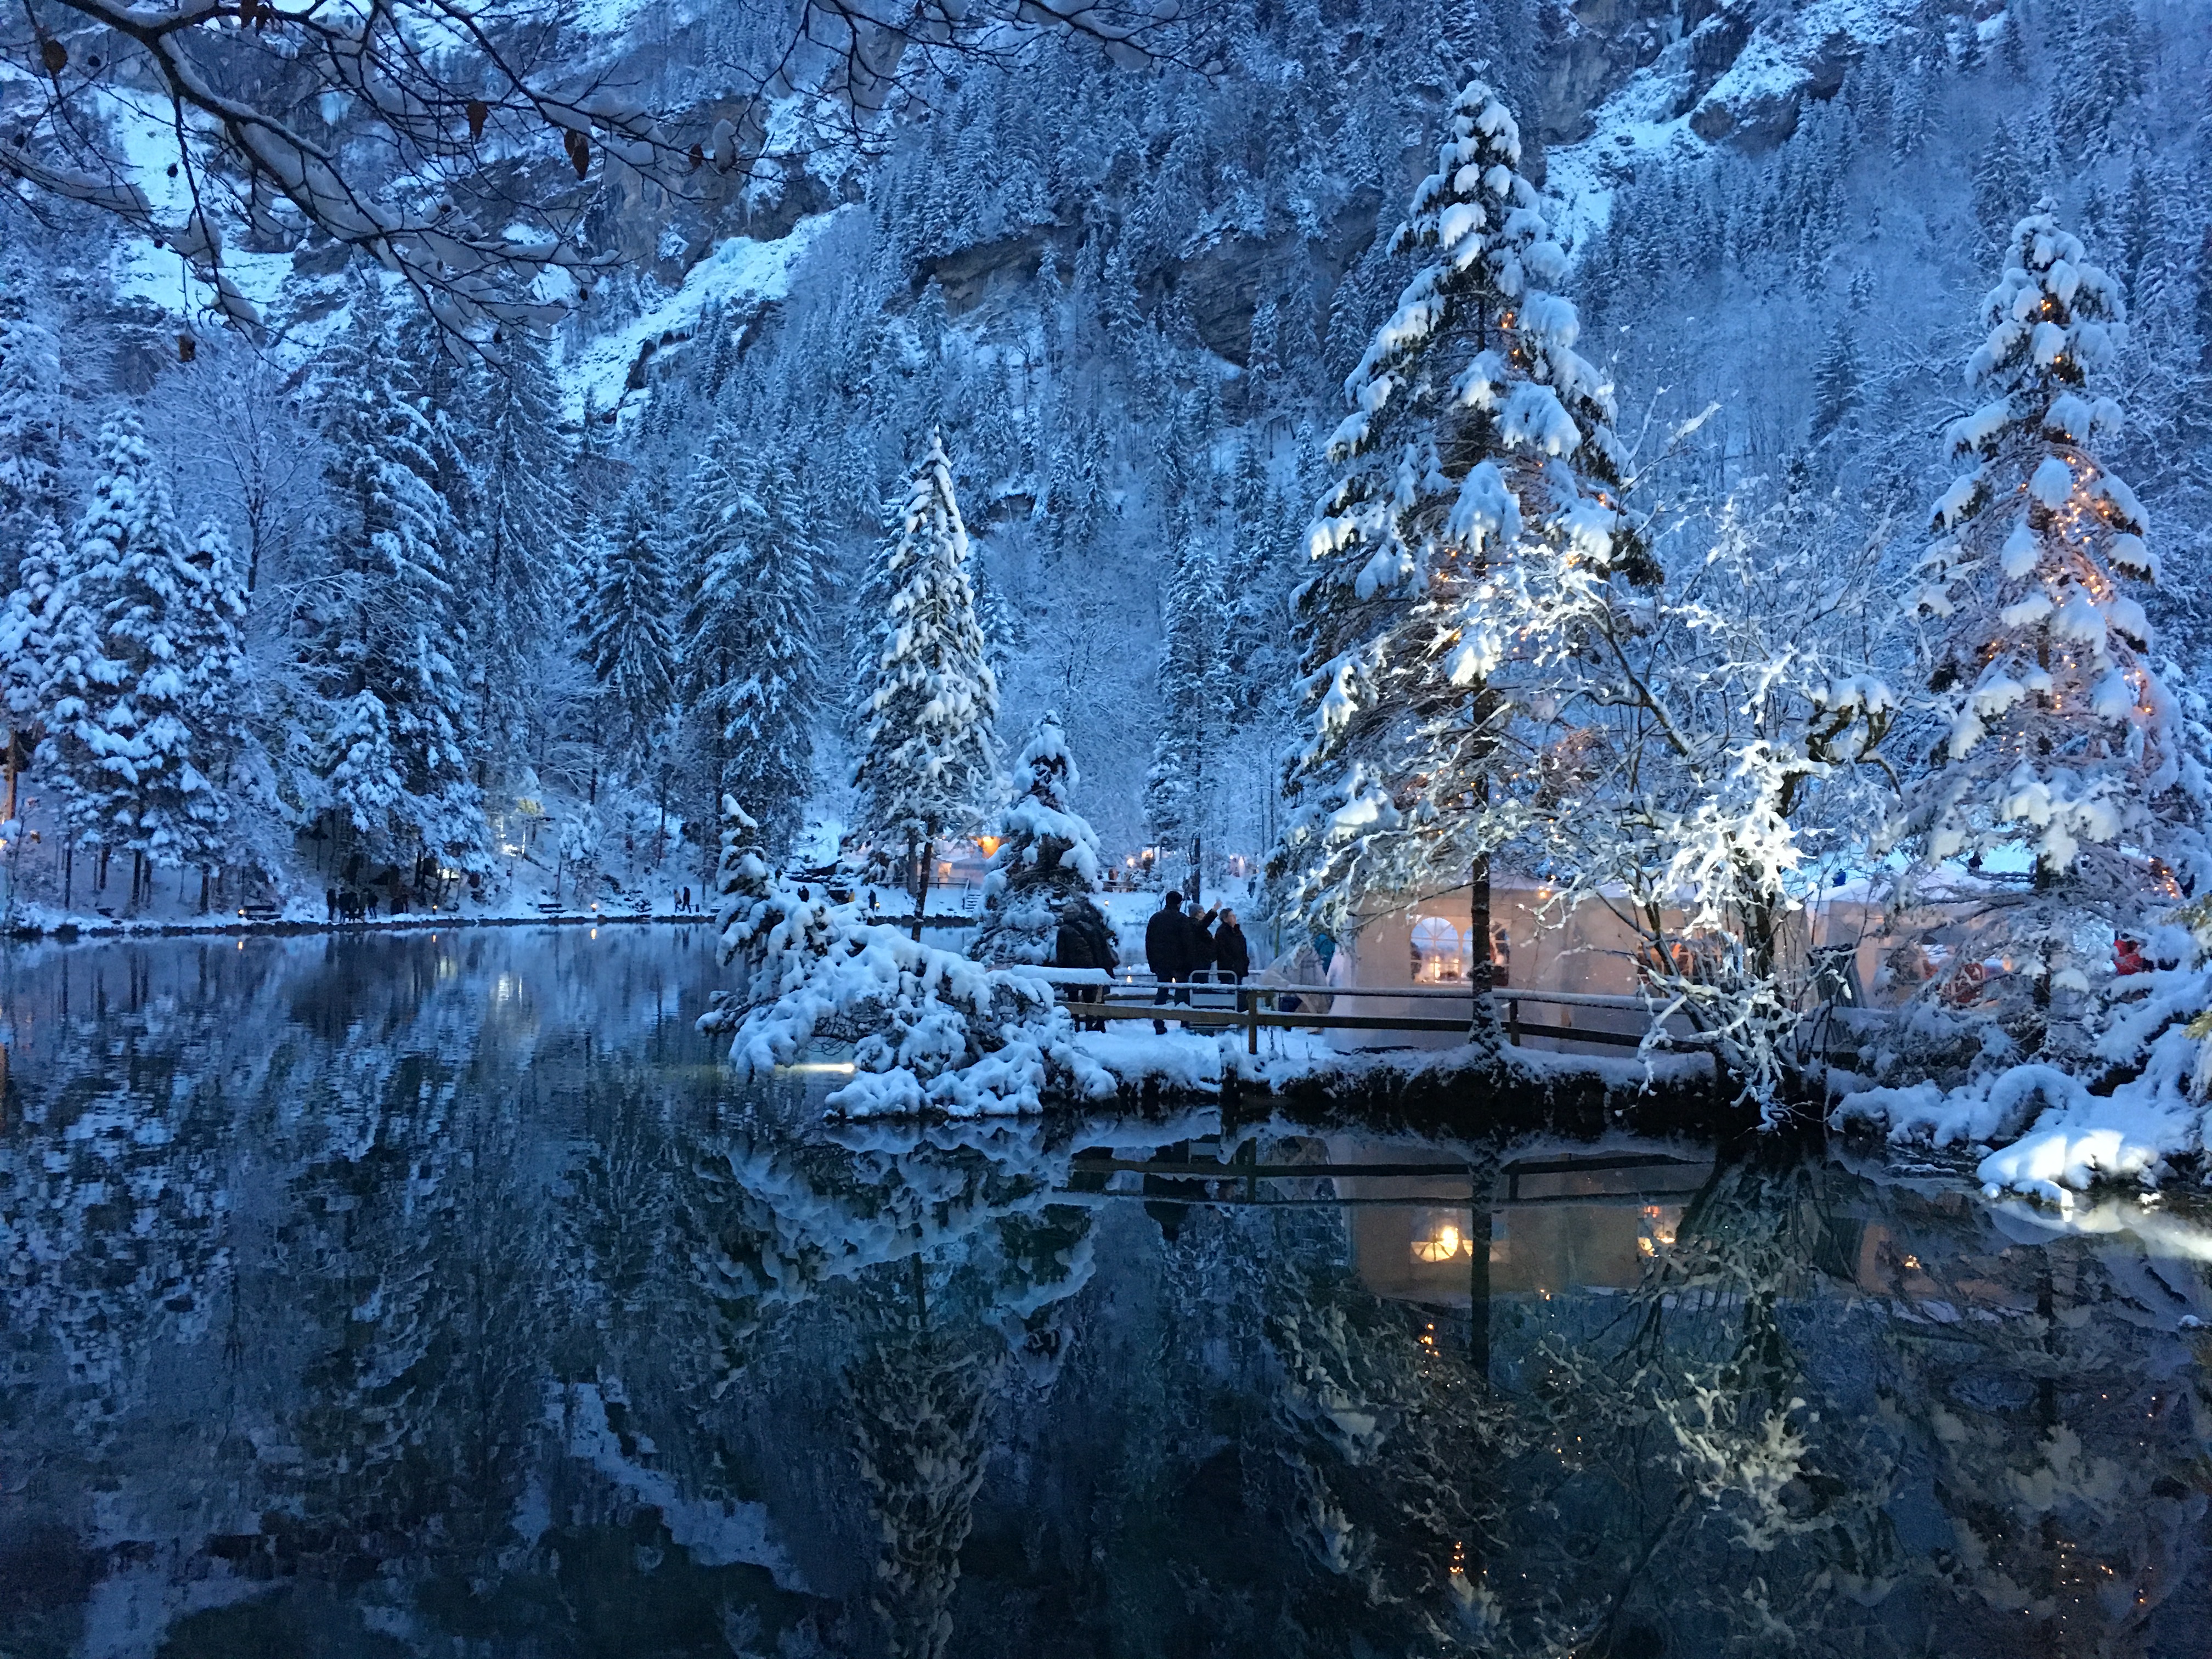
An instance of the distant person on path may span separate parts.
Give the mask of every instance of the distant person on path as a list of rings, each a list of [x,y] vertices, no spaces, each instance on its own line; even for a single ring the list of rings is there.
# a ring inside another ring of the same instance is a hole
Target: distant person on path
[[[1176,982],[1187,981],[1190,969],[1190,921],[1182,914],[1182,895],[1173,890],[1166,893],[1162,908],[1147,922],[1145,944],[1147,966],[1157,980],[1156,1007],[1167,1005]],[[1191,1000],[1187,983],[1173,993],[1175,1000],[1188,1007]],[[1166,1023],[1156,1017],[1153,1023],[1156,1034],[1165,1034]]]
[[[1224,909],[1212,940],[1215,966],[1228,982],[1242,987],[1250,970],[1250,958],[1248,943],[1233,909]],[[1239,989],[1237,1006],[1240,1012],[1245,1011],[1247,993]]]
[[[338,919],[338,895],[336,889],[326,889],[326,920],[331,922],[336,922]]]

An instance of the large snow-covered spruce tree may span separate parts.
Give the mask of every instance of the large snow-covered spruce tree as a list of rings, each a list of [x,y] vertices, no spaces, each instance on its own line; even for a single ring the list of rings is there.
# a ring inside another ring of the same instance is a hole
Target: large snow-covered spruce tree
[[[374,278],[355,283],[347,328],[331,350],[323,410],[331,547],[326,579],[311,587],[299,628],[301,678],[311,698],[295,713],[296,745],[311,758],[298,790],[308,817],[327,810],[368,841],[372,854],[398,862],[429,849],[468,868],[485,867],[488,831],[469,754],[475,715],[459,665],[462,637],[446,551],[459,544],[449,505],[438,489],[434,435],[416,401],[380,288]]]
[[[48,519],[33,526],[18,562],[16,583],[0,613],[0,700],[3,700],[8,733],[4,757],[6,795],[0,816],[11,820],[16,812],[18,771],[28,758],[26,746],[35,739],[43,714],[52,666],[52,630],[59,613],[58,578],[68,560],[58,527]]]
[[[738,451],[733,438],[716,443],[694,483],[694,528],[687,558],[695,595],[687,620],[684,652],[693,703],[712,723],[720,757],[717,788],[757,805],[764,844],[778,860],[787,854],[812,785],[812,716],[820,665],[816,644],[818,552],[809,532],[802,493],[789,470]]]
[[[1218,760],[1234,708],[1228,657],[1231,623],[1218,549],[1205,532],[1184,520],[1174,539],[1174,563],[1164,598],[1164,638],[1159,678],[1160,726],[1145,786],[1146,817],[1154,840],[1170,860],[1202,856],[1199,845],[1214,818],[1213,804],[1220,786],[1217,769],[1209,773],[1208,760]],[[1202,883],[1203,872],[1194,862],[1186,878],[1194,887]]]
[[[1967,383],[1987,401],[1947,430],[1947,453],[1972,464],[1937,500],[1916,610],[1934,620],[1929,680],[1944,728],[1906,792],[1901,827],[1927,865],[1965,858],[2001,872],[2009,854],[2032,869],[2027,902],[2006,907],[2006,930],[2029,951],[2033,975],[2063,957],[2075,920],[2091,914],[2124,927],[2174,895],[2178,872],[2201,885],[2212,869],[2197,824],[2206,784],[2185,748],[2176,703],[2148,661],[2151,624],[2121,580],[2154,580],[2158,568],[2136,493],[2100,461],[2098,445],[2118,432],[2122,410],[2098,383],[2125,338],[2119,287],[2060,225],[2048,200],[2014,228],[2003,276],[1982,305],[1987,336],[1966,363]],[[2079,967],[2060,966],[2054,983],[2084,983]]]
[[[6,775],[6,800],[0,817],[13,817],[16,777],[36,737],[36,684],[43,677],[43,661],[19,659],[44,634],[35,620],[51,594],[54,562],[34,563],[33,544],[53,538],[63,511],[59,432],[59,354],[55,335],[28,315],[14,272],[0,292],[0,590],[10,594],[0,670],[6,677],[5,747],[0,757]]]
[[[982,920],[969,954],[984,962],[1048,963],[1053,960],[1060,918],[1071,901],[1098,892],[1103,880],[1100,853],[1092,827],[1070,805],[1069,793],[1080,779],[1056,713],[1047,712],[1036,725],[1013,766],[1019,791],[992,823],[999,841],[984,886]]]
[[[154,865],[174,867],[212,849],[226,812],[223,802],[198,764],[209,652],[222,653],[222,640],[209,628],[217,613],[206,572],[190,555],[177,526],[167,483],[149,453],[135,414],[126,411],[111,419],[102,432],[91,498],[73,537],[51,628],[41,750],[72,846],[135,854],[132,902],[136,903]],[[234,628],[222,668],[234,672]]]
[[[859,709],[860,742],[854,781],[862,798],[860,827],[885,852],[902,854],[915,898],[915,933],[919,938],[936,841],[969,832],[981,822],[996,782],[998,687],[988,662],[968,567],[969,549],[942,438],[936,432],[912,472],[876,578],[885,599]]]
[[[514,331],[504,342],[503,357],[483,378],[487,402],[477,463],[465,612],[473,672],[481,678],[477,715],[484,757],[494,770],[513,770],[530,751],[532,733],[548,716],[539,666],[563,637],[557,596],[574,589],[578,559],[569,451],[561,432],[560,392],[549,366],[544,342],[527,332]]]
[[[670,619],[671,585],[655,507],[642,489],[633,489],[623,499],[601,555],[583,651],[604,698],[602,714],[618,754],[632,757],[643,747],[647,732],[670,710],[675,687],[677,645]]]
[[[16,567],[39,524],[58,519],[62,509],[59,423],[60,372],[58,343],[52,331],[31,318],[11,282],[9,290],[0,290],[0,583],[12,587],[17,579]]]
[[[1295,596],[1313,736],[1285,780],[1294,813],[1274,863],[1298,915],[1334,929],[1370,895],[1419,896],[1472,885],[1473,937],[1488,939],[1488,860],[1512,830],[1507,777],[1527,768],[1508,672],[1515,640],[1490,607],[1525,536],[1551,538],[1596,569],[1648,580],[1655,574],[1618,504],[1624,452],[1614,434],[1612,387],[1574,349],[1580,326],[1573,304],[1553,291],[1567,265],[1523,174],[1516,120],[1490,87],[1476,80],[1455,96],[1434,172],[1418,186],[1395,245],[1429,254],[1345,385],[1351,410],[1329,441],[1328,460],[1340,472],[1307,536],[1313,573]],[[1478,991],[1489,986],[1488,951],[1477,945],[1470,969]]]
[[[243,635],[248,608],[244,573],[222,522],[212,517],[204,520],[185,546],[185,559],[197,578],[188,590],[189,606],[184,620],[179,649],[191,683],[192,717],[197,736],[196,763],[219,783],[228,781],[231,762],[241,734],[245,697],[252,677]]]

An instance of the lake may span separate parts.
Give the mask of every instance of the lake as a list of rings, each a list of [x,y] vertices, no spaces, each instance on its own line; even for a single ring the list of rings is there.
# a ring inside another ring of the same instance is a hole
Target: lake
[[[740,1091],[691,1026],[718,978],[708,930],[605,927],[11,947],[1,958],[0,1655],[32,1656],[1237,1656],[2191,1655],[2206,1645],[2212,1222],[2191,1199],[2104,1200],[2069,1216],[1983,1201],[1964,1170],[1833,1145],[1495,1142],[1412,1139],[1367,1124],[1173,1115],[857,1130],[822,1124],[826,1066]]]

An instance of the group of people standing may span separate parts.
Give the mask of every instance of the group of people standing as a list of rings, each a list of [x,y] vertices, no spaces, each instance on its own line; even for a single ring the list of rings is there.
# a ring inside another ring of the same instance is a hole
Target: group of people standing
[[[1250,970],[1250,949],[1233,909],[1185,910],[1183,895],[1171,890],[1147,924],[1145,943],[1146,964],[1158,983],[1156,1006],[1173,1001],[1189,1007],[1191,986],[1200,975],[1212,969],[1212,982],[1242,985]],[[1077,896],[1060,909],[1054,943],[1054,965],[1063,968],[1101,969],[1110,975],[1119,964],[1113,929],[1100,907],[1088,897]],[[1072,1002],[1103,1001],[1103,986],[1079,987],[1069,995]],[[1093,1030],[1104,1030],[1103,1020],[1083,1022]],[[1154,1019],[1155,1030],[1165,1033],[1165,1021]],[[1244,994],[1239,991],[1238,1007],[1243,1008]]]
[[[1171,890],[1147,925],[1146,938],[1146,963],[1158,985],[1154,1006],[1164,1006],[1171,1000],[1190,1006],[1190,983],[1201,973],[1212,969],[1215,982],[1242,985],[1250,970],[1249,948],[1233,909],[1210,909],[1197,915],[1195,900],[1190,911],[1183,910],[1183,895]],[[1165,1033],[1165,1022],[1155,1018],[1155,1032]],[[1240,991],[1237,1006],[1243,1007],[1243,996]]]

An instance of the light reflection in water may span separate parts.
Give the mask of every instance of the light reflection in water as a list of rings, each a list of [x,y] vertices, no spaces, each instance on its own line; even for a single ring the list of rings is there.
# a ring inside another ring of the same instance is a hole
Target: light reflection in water
[[[712,952],[645,928],[566,933],[104,946],[6,957],[0,1132],[0,1583],[8,1643],[34,1653],[907,1654],[1763,1652],[1783,1620],[1798,1654],[2192,1653],[2206,1573],[2199,1337],[2212,1236],[2187,1200],[2085,1204],[2063,1218],[1814,1148],[1467,1144],[1218,1115],[823,1128],[818,1109],[844,1064],[809,1060],[760,1092],[738,1093],[691,1026],[716,978]]]

